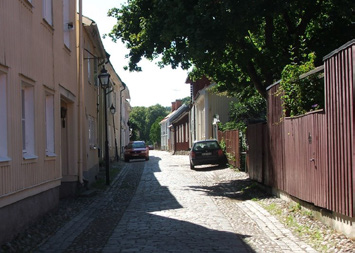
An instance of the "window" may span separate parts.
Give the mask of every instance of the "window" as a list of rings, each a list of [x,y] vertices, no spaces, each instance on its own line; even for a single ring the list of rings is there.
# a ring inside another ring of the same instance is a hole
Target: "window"
[[[182,136],[183,129],[182,125],[179,125],[179,143],[183,142],[182,141],[182,138],[183,134]]]
[[[64,32],[64,43],[67,48],[70,48],[70,32],[73,27],[72,28],[73,24],[71,23],[70,22],[70,9],[69,0],[63,0],[63,13],[64,29],[63,34]]]
[[[110,107],[113,105],[116,109],[117,111],[116,103],[117,95],[115,91],[113,90],[113,86],[110,86],[110,88],[108,92],[110,92],[107,95],[107,109],[110,110]],[[112,82],[111,85],[114,85]]]
[[[22,88],[22,132],[23,154],[23,159],[34,159],[38,157],[34,155],[35,146],[34,125],[34,90],[33,86],[29,85],[30,84],[23,83]]]
[[[185,123],[185,142],[188,142],[189,137],[188,134],[189,134],[188,129],[188,123]]]
[[[4,73],[0,72],[0,162],[5,161],[9,161],[10,159],[6,156],[8,155],[7,144],[7,106],[6,85],[6,76]]]
[[[88,44],[87,55],[87,68],[88,78],[88,82],[91,83],[92,79],[91,63],[91,59],[92,57],[90,53],[91,48],[90,45],[91,44]]]
[[[55,154],[55,144],[54,123],[54,98],[53,94],[46,94],[45,103],[45,115],[46,135],[46,156],[51,157],[57,156]]]
[[[98,61],[96,57],[94,59],[94,82],[95,86],[99,86],[98,73],[99,75],[98,70]]]
[[[177,126],[176,129],[176,142],[179,143],[180,141],[180,126]]]
[[[95,122],[95,118],[91,116],[88,117],[89,128],[88,126],[89,130],[89,144],[90,148],[95,148],[96,146],[96,134],[95,130],[96,126],[95,128],[96,123]]]
[[[43,17],[47,22],[49,24],[53,26],[53,19],[52,4],[52,0],[42,0],[43,13]]]

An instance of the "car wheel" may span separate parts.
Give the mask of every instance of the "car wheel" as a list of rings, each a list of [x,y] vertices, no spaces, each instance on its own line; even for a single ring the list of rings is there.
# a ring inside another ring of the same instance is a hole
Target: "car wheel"
[[[191,162],[190,164],[190,169],[193,170],[195,169],[195,167]]]
[[[127,157],[125,157],[124,160],[125,162],[129,162],[129,158]]]
[[[149,159],[149,156],[145,158],[146,161],[150,160]]]

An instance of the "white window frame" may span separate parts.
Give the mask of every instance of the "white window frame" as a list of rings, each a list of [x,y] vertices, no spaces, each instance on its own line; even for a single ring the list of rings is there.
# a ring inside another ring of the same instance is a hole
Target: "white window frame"
[[[176,136],[176,143],[179,143],[180,141],[180,129],[179,124],[176,128],[176,133],[177,131]]]
[[[7,109],[7,76],[4,72],[0,72],[0,162],[4,162],[12,160],[8,157],[8,155],[7,128],[7,120],[8,116]]]
[[[188,123],[185,123],[185,142],[188,142],[189,137],[188,136],[189,132],[188,134]]]
[[[70,17],[70,0],[63,0],[63,15],[64,27],[63,36],[64,44],[69,50],[70,48],[70,33],[71,29],[69,29]]]
[[[98,73],[99,75],[98,71],[99,73],[98,68],[98,60],[95,56],[94,61],[94,84],[95,86],[99,86]]]
[[[183,134],[182,136],[183,129],[182,125],[179,125],[179,143],[182,143],[182,138]]]
[[[23,159],[26,160],[39,158],[35,154],[35,126],[34,103],[34,87],[27,83],[23,82],[22,85],[21,96],[22,106],[22,110],[21,114],[22,118],[22,132],[23,154]]]
[[[43,15],[43,19],[47,21],[46,22],[50,25],[53,26],[53,4],[52,0],[42,0]]]
[[[92,149],[96,149],[96,121],[94,117],[90,115],[88,117],[88,129],[89,147]]]
[[[108,90],[107,93],[105,89],[103,92],[106,93],[106,96],[107,102],[106,104],[107,108],[105,108],[109,110],[110,107],[113,102],[113,95],[114,91],[112,92],[111,93],[112,89],[112,82],[110,86],[109,86],[110,88],[106,90]],[[109,111],[108,113],[110,113]]]
[[[87,53],[87,76],[89,84],[91,84],[92,80],[92,76],[91,63],[91,57],[92,59],[91,52],[90,54],[91,48],[89,43],[88,41],[87,48],[88,46]]]
[[[46,93],[45,100],[45,116],[46,136],[46,156],[49,157],[54,157],[56,156],[55,151],[55,132],[54,103],[54,95],[50,93]]]

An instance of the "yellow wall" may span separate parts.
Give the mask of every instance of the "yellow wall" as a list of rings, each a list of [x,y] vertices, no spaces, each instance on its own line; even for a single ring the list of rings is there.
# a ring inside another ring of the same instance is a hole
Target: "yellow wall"
[[[53,1],[53,26],[48,24],[43,18],[41,0],[33,0],[32,4],[26,0],[0,0],[0,71],[6,74],[7,86],[7,131],[8,135],[7,144],[9,161],[0,162],[0,208],[25,198],[59,186],[62,177],[61,160],[61,123],[60,114],[61,100],[65,99],[72,104],[70,109],[72,132],[75,136],[76,129],[75,104],[77,100],[76,53],[76,41],[75,30],[70,32],[70,48],[65,47],[63,39],[63,1]],[[22,123],[21,119],[22,111],[21,86],[24,81],[32,86],[34,91],[34,140],[35,145],[34,152],[37,158],[24,160],[22,152]],[[47,92],[54,95],[54,116],[55,156],[50,157],[46,156],[45,98]],[[71,175],[77,176],[75,154],[77,150],[74,146],[72,150],[74,154],[69,161]],[[75,1],[70,1],[70,18],[75,22],[76,9]]]

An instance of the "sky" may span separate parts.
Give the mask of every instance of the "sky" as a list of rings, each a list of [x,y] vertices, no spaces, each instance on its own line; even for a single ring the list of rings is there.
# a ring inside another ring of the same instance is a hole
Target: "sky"
[[[110,60],[116,72],[129,89],[131,98],[130,102],[131,106],[142,106],[147,107],[158,104],[165,106],[170,106],[177,99],[181,99],[190,96],[190,85],[185,83],[188,72],[180,69],[172,69],[169,65],[161,69],[154,63],[144,59],[138,64],[142,68],[142,72],[130,72],[123,69],[123,67],[128,65],[128,59],[124,56],[130,52],[120,40],[115,43],[107,36],[104,40],[102,37],[103,34],[109,33],[116,22],[115,18],[107,17],[107,13],[110,8],[119,7],[127,1],[124,0],[82,0],[83,6],[83,15],[95,21],[97,24],[106,51],[111,55]]]

